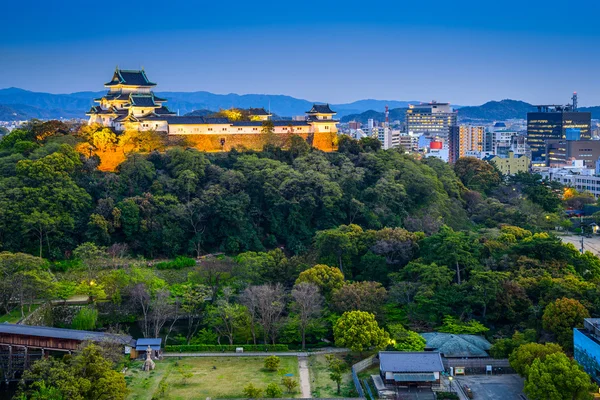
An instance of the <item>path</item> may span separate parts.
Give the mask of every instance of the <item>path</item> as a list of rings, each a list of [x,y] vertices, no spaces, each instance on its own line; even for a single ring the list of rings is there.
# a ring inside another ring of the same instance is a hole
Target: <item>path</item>
[[[300,387],[301,387],[302,398],[311,398],[312,396],[311,391],[309,370],[308,367],[308,362],[307,357],[303,357],[299,356],[298,358],[299,368]]]
[[[344,348],[323,348],[322,350],[309,352],[304,351],[292,352],[294,351],[280,352],[274,352],[270,351],[260,352],[245,352],[241,353],[227,352],[184,352],[180,353],[174,352],[163,353],[163,357],[243,357],[270,356],[268,355],[284,356],[307,357],[310,355],[338,353],[345,353],[351,350]]]

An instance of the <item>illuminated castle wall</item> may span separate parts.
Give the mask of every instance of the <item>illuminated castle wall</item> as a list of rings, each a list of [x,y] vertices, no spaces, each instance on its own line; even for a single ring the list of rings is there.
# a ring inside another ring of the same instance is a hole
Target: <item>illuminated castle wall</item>
[[[118,132],[129,130],[152,130],[165,133],[169,136],[185,136],[188,144],[205,151],[226,151],[233,147],[240,146],[253,149],[260,149],[264,144],[264,122],[272,116],[262,108],[251,110],[251,121],[232,122],[226,118],[215,118],[196,116],[177,116],[164,105],[166,99],[159,98],[151,91],[156,84],[149,81],[144,70],[124,70],[117,68],[110,82],[104,85],[109,89],[107,94],[95,100],[98,104],[88,111],[89,123],[109,127]],[[274,134],[284,146],[286,137],[296,134],[304,138],[313,146],[325,151],[333,151],[337,144],[337,121],[333,118],[336,113],[327,105],[315,104],[306,114],[305,120],[272,120]]]

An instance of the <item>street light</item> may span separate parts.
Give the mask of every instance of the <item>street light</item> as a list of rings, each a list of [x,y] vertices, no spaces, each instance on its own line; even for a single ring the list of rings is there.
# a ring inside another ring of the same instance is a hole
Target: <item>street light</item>
[[[452,392],[452,385],[453,377],[451,376],[449,376],[449,391]]]

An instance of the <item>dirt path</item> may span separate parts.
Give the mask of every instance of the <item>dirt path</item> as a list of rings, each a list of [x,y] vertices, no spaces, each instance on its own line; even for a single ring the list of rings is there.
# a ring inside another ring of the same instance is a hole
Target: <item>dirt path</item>
[[[298,356],[299,370],[300,386],[301,388],[302,398],[310,398],[312,397],[311,393],[310,378],[308,366],[308,361],[307,357],[302,357]]]

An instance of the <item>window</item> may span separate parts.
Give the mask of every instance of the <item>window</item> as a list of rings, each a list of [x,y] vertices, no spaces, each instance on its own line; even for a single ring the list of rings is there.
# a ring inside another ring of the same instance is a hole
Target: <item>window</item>
[[[208,128],[208,131],[212,131],[213,129],[212,128]]]

